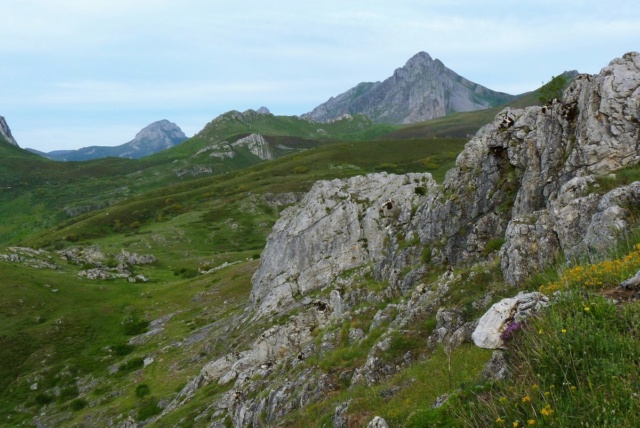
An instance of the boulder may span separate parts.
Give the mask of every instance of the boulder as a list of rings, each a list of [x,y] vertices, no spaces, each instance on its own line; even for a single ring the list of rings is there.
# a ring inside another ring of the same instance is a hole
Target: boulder
[[[542,294],[537,292],[530,293],[519,293],[516,297],[504,299],[492,306],[480,319],[476,328],[472,334],[472,339],[476,346],[487,349],[500,349],[505,347],[505,334],[510,325],[515,326],[520,324],[532,313],[549,304],[549,298]]]

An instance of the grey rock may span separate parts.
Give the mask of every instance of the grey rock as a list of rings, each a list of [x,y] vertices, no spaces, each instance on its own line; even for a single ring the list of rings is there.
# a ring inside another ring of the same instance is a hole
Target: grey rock
[[[392,76],[382,82],[362,83],[344,93],[330,99],[302,117],[322,122],[338,119],[346,115],[365,114],[375,121],[380,122],[403,124],[419,122],[443,116],[450,113],[478,110],[495,106],[513,99],[513,96],[493,91],[465,79],[446,67],[441,61],[432,59],[426,52],[420,52],[410,59],[405,66],[396,70]]]
[[[348,422],[348,418],[346,414],[351,400],[342,403],[336,406],[334,413],[334,416],[332,421],[333,425],[333,428],[349,428]]]
[[[317,182],[299,205],[285,209],[269,237],[258,269],[252,279],[253,286],[251,300],[259,315],[281,310],[309,292],[330,284],[344,272],[366,264],[370,261],[382,259],[390,223],[408,223],[413,212],[412,208],[425,198],[415,192],[416,187],[432,188],[436,186],[430,174],[408,174],[403,176],[382,173],[354,177],[349,179]]]
[[[504,380],[508,378],[509,374],[509,370],[507,358],[504,352],[500,350],[493,351],[493,353],[491,358],[483,370],[482,378],[486,380]]]
[[[640,270],[637,274],[632,277],[624,281],[620,284],[620,288],[628,290],[640,290]]]
[[[13,145],[18,146],[18,145],[15,139],[12,135],[11,131],[4,117],[0,116],[0,138],[2,138],[9,143]]]
[[[378,416],[376,416],[371,420],[367,426],[367,428],[389,428],[389,426],[386,421],[386,420]]]
[[[503,333],[510,323],[519,323],[541,308],[549,304],[549,298],[542,294],[537,292],[530,293],[519,293],[516,297],[504,299],[492,306],[479,320],[476,328],[472,334],[472,338],[476,346],[487,349],[503,349],[505,345]]]
[[[262,135],[258,134],[252,134],[248,136],[240,139],[230,145],[234,148],[242,147],[246,148],[253,154],[262,160],[271,160],[276,158],[275,154],[267,142]]]

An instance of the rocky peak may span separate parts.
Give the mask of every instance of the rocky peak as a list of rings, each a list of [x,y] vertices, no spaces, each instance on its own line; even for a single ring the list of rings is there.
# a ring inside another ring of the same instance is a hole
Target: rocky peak
[[[172,139],[186,138],[186,136],[176,124],[165,119],[151,123],[136,134],[134,141],[146,138],[149,138],[166,136]]]
[[[17,142],[16,141],[12,135],[11,131],[4,117],[0,116],[0,137],[4,138],[6,141],[13,145],[18,146]]]
[[[266,107],[262,106],[256,112],[259,114],[271,114],[270,110]]]
[[[507,94],[496,92],[465,79],[446,67],[440,60],[435,60],[425,52],[420,52],[409,59],[403,67],[396,69],[392,76],[381,82],[364,82],[320,105],[303,116],[316,121],[328,121],[345,114],[364,114],[377,122],[404,124],[423,121],[443,116],[449,113],[478,110],[493,107],[511,100],[513,96]]]
[[[167,120],[160,120],[145,127],[136,134],[135,138],[127,143],[116,146],[93,146],[82,148],[77,150],[48,152],[45,156],[53,160],[66,161],[79,161],[102,158],[109,156],[136,159],[144,157],[169,148],[186,140],[187,137],[177,125]]]

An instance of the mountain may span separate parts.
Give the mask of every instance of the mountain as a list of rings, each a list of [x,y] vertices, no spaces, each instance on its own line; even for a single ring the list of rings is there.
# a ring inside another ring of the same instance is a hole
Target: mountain
[[[376,122],[399,124],[410,124],[444,116],[451,113],[472,111],[490,108],[511,101],[515,96],[494,91],[465,79],[449,69],[438,59],[433,60],[426,52],[420,52],[411,58],[404,67],[397,69],[392,76],[381,82],[368,82],[362,83],[322,104],[303,116],[314,121],[324,122],[333,120],[345,114],[353,115],[360,113],[367,115]]]
[[[45,156],[53,160],[64,161],[79,161],[109,157],[117,157],[133,159],[138,159],[167,149],[181,143],[187,139],[186,135],[182,131],[177,125],[167,120],[160,120],[149,125],[144,128],[129,142],[116,147],[94,146],[87,147],[76,150],[62,150],[49,152]]]
[[[0,139],[3,139],[9,143],[13,145],[18,146],[18,145],[11,133],[11,131],[4,117],[0,116]]]
[[[638,110],[634,90],[640,85],[640,54],[631,53],[613,61],[597,75],[579,75],[559,97],[539,106],[502,109],[468,141],[431,138],[334,141],[213,177],[177,178],[174,164],[272,158],[275,149],[291,148],[310,135],[358,128],[362,115],[324,125],[254,112],[231,112],[213,121],[197,138],[141,160],[111,158],[82,162],[54,162],[0,141],[0,165],[8,166],[0,195],[0,234],[12,220],[23,235],[0,249],[0,420],[7,426],[70,427],[279,427],[572,426],[594,421],[603,426],[639,426],[637,402],[640,344],[640,221],[640,150],[636,141],[640,125],[630,112]],[[46,205],[66,200],[70,215],[61,221]],[[40,210],[48,226],[31,230]],[[162,157],[169,151],[184,155],[180,158]]]

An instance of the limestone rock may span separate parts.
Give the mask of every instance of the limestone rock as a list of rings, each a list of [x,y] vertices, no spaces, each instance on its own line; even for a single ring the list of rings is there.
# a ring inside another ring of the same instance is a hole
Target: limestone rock
[[[424,197],[415,192],[417,187],[431,189],[436,185],[430,174],[408,174],[403,176],[381,173],[342,180],[324,181],[317,182],[299,205],[284,210],[269,237],[261,259],[261,263],[252,280],[253,286],[251,297],[254,306],[260,315],[285,308],[295,300],[311,291],[329,284],[344,272],[382,258],[387,236],[387,226],[391,223],[408,223],[412,214],[412,210]]]
[[[252,134],[248,136],[240,139],[231,145],[233,148],[243,147],[247,148],[250,152],[262,160],[270,160],[275,159],[276,155],[262,135],[258,134]]]
[[[482,373],[482,378],[486,380],[504,380],[508,378],[509,374],[509,370],[506,356],[504,352],[505,351],[497,350],[493,352],[491,359],[485,366],[485,367]]]
[[[528,294],[519,293],[516,297],[504,299],[494,305],[481,317],[475,330],[472,334],[472,338],[476,346],[487,349],[500,349],[504,347],[504,334],[509,325],[515,323],[520,324],[532,313],[547,305],[549,301],[547,297],[537,292],[527,293]]]
[[[11,131],[4,117],[0,116],[0,138],[2,138],[12,145],[18,146],[18,145],[15,139],[12,135]]]
[[[633,290],[635,291],[640,290],[640,270],[637,274],[632,277],[624,281],[620,284],[620,288],[628,290]]]
[[[367,428],[389,428],[389,426],[386,421],[386,420],[378,416],[375,416],[372,421],[371,420],[367,426]]]

